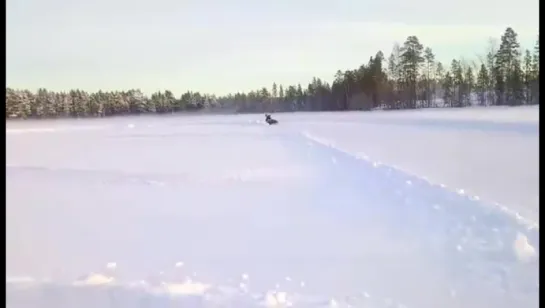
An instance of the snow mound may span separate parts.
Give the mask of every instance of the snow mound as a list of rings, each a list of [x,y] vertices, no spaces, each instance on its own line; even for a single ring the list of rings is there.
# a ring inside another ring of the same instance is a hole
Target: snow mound
[[[165,302],[186,307],[223,307],[228,306],[249,308],[254,307],[352,307],[364,305],[371,308],[404,307],[403,303],[398,303],[389,298],[373,298],[366,292],[342,296],[338,295],[320,295],[305,293],[302,285],[299,289],[285,290],[281,289],[278,285],[274,288],[260,291],[253,289],[247,277],[243,274],[241,280],[249,285],[244,288],[233,283],[220,285],[215,285],[193,281],[187,277],[185,282],[170,282],[162,281],[158,283],[154,283],[144,280],[125,282],[101,274],[93,273],[70,284],[33,279],[6,279],[7,299],[7,307],[15,308],[24,307],[28,304],[48,308],[61,308],[76,307],[87,308],[96,307],[115,299],[115,307],[134,307],[139,302],[147,302],[149,307],[160,307]]]

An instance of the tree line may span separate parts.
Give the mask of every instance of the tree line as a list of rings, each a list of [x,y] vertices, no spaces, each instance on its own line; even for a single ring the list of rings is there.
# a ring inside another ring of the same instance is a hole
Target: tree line
[[[237,93],[221,96],[189,91],[177,97],[169,90],[156,92],[148,96],[138,89],[123,91],[100,91],[92,93],[76,89],[65,92],[54,92],[41,88],[35,92],[25,89],[6,88],[6,118],[100,117],[126,114],[165,113],[199,111],[243,112],[328,111],[386,109],[406,109],[440,107],[463,107],[476,104],[484,106],[497,105],[513,106],[539,103],[539,36],[532,49],[522,50],[515,31],[509,26],[501,37],[499,46],[492,46],[479,62],[453,59],[448,65],[435,60],[432,49],[423,45],[416,36],[409,36],[402,45],[396,43],[387,59],[380,50],[364,64],[354,70],[337,71],[331,84],[315,77],[305,88],[301,84],[284,86],[273,83],[270,89],[266,87],[245,93]]]

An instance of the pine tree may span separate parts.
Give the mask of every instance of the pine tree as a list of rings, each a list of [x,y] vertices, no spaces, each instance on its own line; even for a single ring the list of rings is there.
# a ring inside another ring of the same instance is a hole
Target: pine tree
[[[433,85],[432,84],[435,76],[434,75],[434,66],[435,56],[433,53],[431,48],[427,47],[424,51],[424,56],[426,68],[425,70],[426,78],[426,106],[429,107],[431,106],[431,102],[433,99],[432,93],[433,93],[432,89]]]
[[[443,90],[444,90],[443,94],[443,98],[444,104],[450,107],[453,107],[454,89],[453,91],[454,85],[454,80],[450,72],[446,72],[443,84]]]
[[[478,98],[479,104],[483,106],[487,104],[487,98],[486,94],[488,90],[489,79],[488,72],[487,68],[486,68],[485,64],[481,64],[481,65],[477,78],[476,86],[475,86]]]
[[[524,61],[524,76],[525,100],[526,104],[531,104],[532,100],[532,92],[531,87],[534,80],[534,73],[532,65],[532,58],[530,50],[527,49],[525,52]]]
[[[468,66],[465,71],[464,82],[464,102],[463,100],[464,106],[470,106],[472,101],[471,96],[475,86],[475,80],[473,72],[471,66]]]
[[[505,31],[501,38],[501,43],[495,57],[495,65],[497,76],[496,75],[497,85],[498,83],[497,90],[500,97],[501,104],[519,104],[518,100],[521,98],[522,82],[522,77],[520,65],[520,45],[517,40],[517,34],[512,28],[508,27]]]
[[[424,61],[423,52],[423,45],[421,44],[416,36],[409,36],[406,40],[401,50],[400,61],[401,69],[404,80],[407,86],[408,100],[408,108],[416,108],[417,103],[416,88],[419,72],[421,65]]]

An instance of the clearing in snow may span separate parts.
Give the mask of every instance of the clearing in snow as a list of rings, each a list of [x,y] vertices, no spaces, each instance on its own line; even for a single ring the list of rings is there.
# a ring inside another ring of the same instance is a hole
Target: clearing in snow
[[[81,308],[94,307],[410,307],[427,308],[538,307],[538,108],[498,109],[469,109],[456,111],[276,114],[282,125],[271,129],[255,120],[263,115],[176,117],[134,117],[100,120],[16,122],[7,123],[7,248],[7,307]]]

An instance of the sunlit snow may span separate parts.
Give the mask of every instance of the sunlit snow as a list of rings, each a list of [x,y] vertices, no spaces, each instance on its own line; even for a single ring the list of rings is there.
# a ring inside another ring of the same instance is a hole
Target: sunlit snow
[[[280,125],[266,126],[261,115],[134,117],[92,120],[16,121],[7,123],[6,179],[7,183],[6,232],[7,307],[79,308],[116,307],[365,307],[429,308],[538,307],[539,214],[538,157],[538,108],[474,108],[418,111],[274,114]]]

